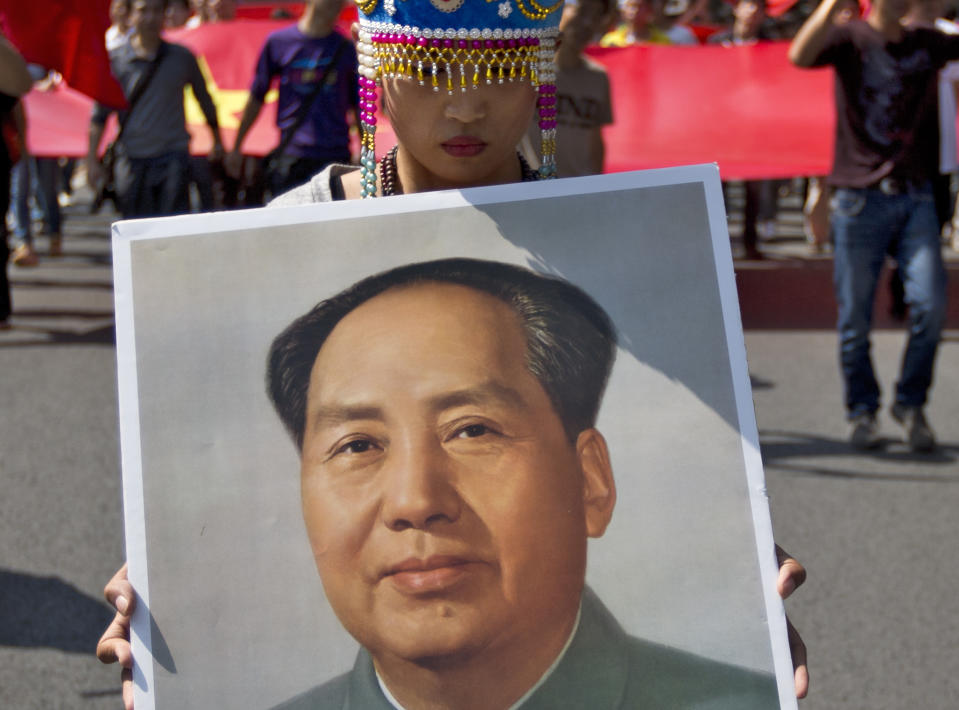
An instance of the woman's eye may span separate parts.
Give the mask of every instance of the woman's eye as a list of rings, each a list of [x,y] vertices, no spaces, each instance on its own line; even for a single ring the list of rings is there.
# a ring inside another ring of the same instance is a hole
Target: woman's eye
[[[440,76],[446,73],[446,69],[445,65],[424,63],[422,67],[422,72],[424,76]]]

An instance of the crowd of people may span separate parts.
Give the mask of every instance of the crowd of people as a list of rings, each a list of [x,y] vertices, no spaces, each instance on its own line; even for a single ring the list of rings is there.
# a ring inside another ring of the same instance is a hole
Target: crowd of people
[[[104,153],[103,136],[112,109],[97,104],[90,121],[88,152],[78,171],[96,191],[98,201],[112,198],[122,216],[128,218],[260,205],[332,169],[334,175],[350,175],[346,166],[361,164],[364,196],[375,192],[363,166],[371,155],[351,155],[351,134],[363,133],[369,101],[355,42],[335,28],[345,0],[306,0],[301,16],[267,38],[253,72],[253,82],[232,145],[224,145],[214,103],[195,56],[186,47],[162,38],[167,29],[237,21],[238,0],[112,0],[110,10],[111,25],[104,37],[113,72],[127,97],[128,107],[118,115],[119,135]],[[604,68],[583,52],[590,44],[611,47],[639,44],[742,46],[765,40],[801,38],[810,18],[819,16],[807,2],[778,5],[772,18],[762,0],[610,0],[570,0],[560,19],[562,37],[555,54],[555,98],[551,98],[553,131],[544,143],[541,116],[532,117],[518,145],[525,167],[544,176],[575,176],[602,173],[604,160],[602,128],[615,120],[609,81]],[[839,126],[837,164],[861,161],[866,153],[882,165],[862,179],[877,181],[899,173],[896,163],[922,164],[936,202],[937,238],[956,232],[955,199],[957,164],[955,120],[959,65],[946,62],[939,79],[938,96],[921,94],[923,129],[915,131],[916,142],[897,143],[900,155],[889,152],[890,139],[870,135],[872,121],[895,123],[896,118],[872,116],[875,107]],[[6,225],[12,237],[11,264],[22,269],[37,265],[41,257],[34,235],[45,234],[49,258],[62,254],[61,206],[70,203],[76,159],[29,156],[26,139],[30,123],[21,102],[16,102],[5,119],[6,151],[12,162]],[[836,172],[829,179],[815,175],[799,183],[806,186],[805,229],[814,251],[828,251],[843,224],[842,191],[850,180]],[[743,255],[762,259],[761,239],[773,235],[780,192],[796,181],[748,180],[743,183]],[[943,36],[959,34],[944,0],[896,0],[894,27],[929,29]],[[278,84],[278,145],[263,159],[244,154],[243,146],[265,103],[268,90]],[[209,127],[212,149],[207,156],[191,155],[184,110],[184,87],[191,87]],[[853,23],[864,9],[854,0],[829,2],[828,25],[835,28],[869,26],[869,20]],[[899,292],[915,314],[919,289],[900,259]],[[57,85],[60,75],[44,67],[27,65],[37,91]],[[845,156],[840,150],[857,130],[879,146]],[[852,440],[867,447],[878,441],[872,415]],[[928,427],[913,426],[913,444],[926,449],[932,440]],[[853,419],[874,407],[872,394],[864,406],[850,400]],[[861,297],[871,301],[874,285],[867,285]],[[278,5],[274,17],[288,17],[287,8]],[[861,342],[869,324],[856,328]],[[887,247],[895,258],[896,239]]]
[[[349,130],[356,130],[356,99],[349,98],[348,68],[333,72],[340,86],[336,99],[322,97],[315,104],[303,87],[311,81],[311,69],[293,65],[314,60],[284,58],[286,66],[277,65],[277,53],[308,36],[317,47],[332,42],[332,23],[303,17],[281,37],[271,38],[258,62],[250,99],[232,147],[214,141],[211,156],[182,156],[167,178],[167,204],[123,205],[132,188],[125,182],[119,187],[117,207],[125,217],[195,209],[203,211],[263,204],[269,196],[306,179],[325,161],[349,162]],[[582,54],[588,44],[610,47],[645,44],[742,46],[765,40],[790,40],[815,4],[810,0],[777,6],[772,18],[761,0],[623,0],[588,0],[568,5],[563,29],[564,41],[559,48],[557,115],[559,137],[558,176],[572,176],[602,172],[604,150],[601,128],[614,120],[608,80],[602,67]],[[75,158],[33,158],[27,155],[14,166],[10,225],[14,248],[12,264],[23,267],[37,265],[40,255],[34,244],[32,223],[36,221],[49,236],[49,255],[61,254],[60,205],[69,203]],[[133,26],[133,2],[112,0],[110,10],[112,25],[104,37],[116,73],[129,84],[142,75],[163,30],[236,20],[239,0],[167,0],[158,17],[138,17],[139,28]],[[130,180],[130,165],[148,158],[153,177],[171,160],[167,153],[188,151],[188,138],[180,126],[177,111],[163,117],[151,110],[159,102],[170,111],[180,103],[153,85],[125,123],[123,159],[118,162],[124,180]],[[750,180],[743,183],[742,245],[745,258],[762,258],[761,241],[775,235],[778,198],[794,184],[783,180]],[[241,152],[243,143],[262,105],[269,82],[280,79],[281,143],[266,164]],[[805,230],[813,251],[829,250],[829,190],[818,176],[798,182],[806,197]],[[104,146],[93,144],[110,111],[98,109],[91,125],[91,151],[79,172],[98,186],[104,177],[99,158]],[[907,21],[922,23],[938,22],[939,31],[954,32],[958,27],[947,20],[945,2],[914,2]],[[945,178],[939,180],[944,231],[952,234],[954,194]],[[840,25],[861,14],[858,0],[843,0],[831,20]],[[520,143],[525,157],[536,168],[536,125],[530,125],[530,139]],[[38,89],[58,82],[58,74],[31,66]],[[164,139],[145,145],[136,135],[149,134],[162,123]],[[289,17],[289,10],[278,4],[274,18]],[[186,83],[205,93],[195,73]],[[28,130],[28,120],[18,108],[23,130]],[[171,70],[164,66],[159,85]],[[944,136],[944,155],[952,143]],[[955,171],[944,163],[943,175]],[[301,118],[298,108],[309,104]]]

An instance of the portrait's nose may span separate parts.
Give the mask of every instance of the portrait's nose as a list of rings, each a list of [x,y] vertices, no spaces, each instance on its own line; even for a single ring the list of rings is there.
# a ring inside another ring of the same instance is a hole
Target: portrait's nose
[[[438,523],[453,522],[459,518],[461,507],[460,498],[450,479],[449,463],[441,444],[427,436],[420,441],[397,443],[392,446],[387,461],[381,470],[383,481],[382,517],[385,525],[395,531],[410,529],[425,530]]]
[[[448,95],[445,110],[446,117],[465,124],[473,123],[485,117],[487,111],[488,93],[482,87],[473,89],[470,85],[463,91],[459,86],[459,79],[457,75],[454,90]]]

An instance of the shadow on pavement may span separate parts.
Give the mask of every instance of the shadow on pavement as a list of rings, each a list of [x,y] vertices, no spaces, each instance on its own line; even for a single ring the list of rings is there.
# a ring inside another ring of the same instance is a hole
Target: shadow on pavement
[[[32,648],[45,647],[73,653],[93,654],[100,635],[114,616],[105,602],[91,597],[57,577],[44,577],[0,568],[0,645]]]
[[[944,473],[928,472],[933,467],[953,467],[959,457],[959,446],[952,444],[940,444],[932,453],[922,454],[911,452],[901,440],[887,437],[882,439],[879,447],[871,451],[854,450],[845,439],[828,438],[796,431],[760,430],[760,447],[764,463],[767,467],[790,474],[864,480],[910,482],[959,483],[959,477],[952,468]],[[844,469],[836,467],[818,466],[811,463],[790,462],[790,459],[808,459],[824,457],[839,459],[845,458],[856,464],[856,469]],[[863,463],[871,461],[898,465],[900,470],[888,473],[864,470]],[[925,470],[912,473],[902,471],[902,465],[919,464]]]
[[[16,289],[96,289],[113,291],[113,285],[112,280],[99,280],[95,281],[89,280],[85,281],[81,280],[40,278],[32,279],[28,279],[13,277],[10,280],[11,286]]]
[[[115,345],[115,329],[112,322],[107,325],[81,332],[73,330],[47,328],[18,324],[11,330],[5,332],[3,337],[0,341],[0,349],[20,347],[37,347],[67,345],[106,345],[111,347]],[[16,338],[17,334],[25,337],[24,339]],[[14,316],[16,318],[21,314],[15,311]]]
[[[65,318],[84,320],[94,320],[111,319],[115,316],[113,310],[62,310],[40,309],[16,309],[15,315],[21,318],[39,319],[50,318],[54,319]]]
[[[774,381],[759,377],[750,373],[749,377],[752,390],[760,390],[771,389],[775,387]]]

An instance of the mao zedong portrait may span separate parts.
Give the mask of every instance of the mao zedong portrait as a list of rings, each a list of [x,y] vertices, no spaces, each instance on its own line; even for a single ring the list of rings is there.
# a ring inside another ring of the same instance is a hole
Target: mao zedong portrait
[[[585,583],[587,538],[601,536],[612,518],[616,494],[606,443],[594,425],[617,345],[611,321],[594,299],[567,282],[503,263],[453,258],[404,266],[368,278],[317,305],[277,337],[270,351],[267,378],[272,401],[300,451],[302,510],[318,571],[333,612],[361,647],[352,670],[279,706],[283,708],[419,709],[693,708],[763,710],[779,707],[774,676],[730,666],[628,636]]]

